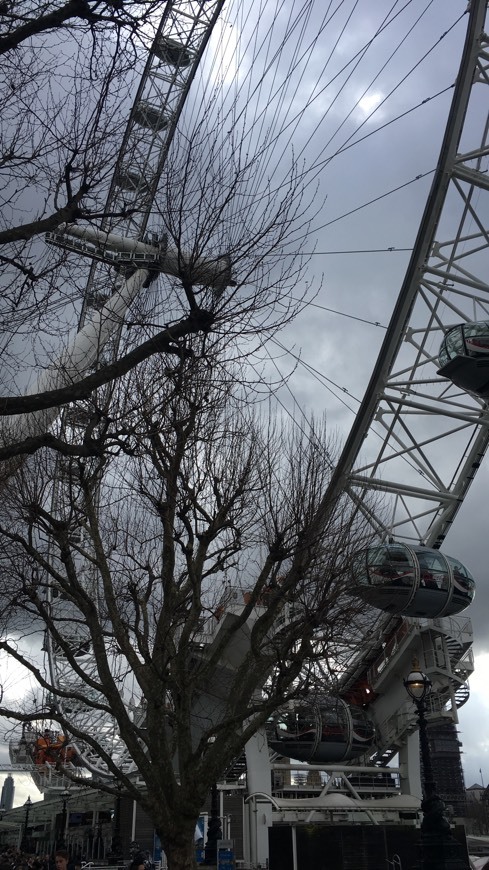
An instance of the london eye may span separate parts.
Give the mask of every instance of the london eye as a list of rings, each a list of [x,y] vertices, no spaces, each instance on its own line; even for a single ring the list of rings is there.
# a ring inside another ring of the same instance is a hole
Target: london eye
[[[388,760],[400,751],[413,753],[414,716],[405,709],[394,727],[390,709],[399,699],[392,687],[394,664],[408,660],[421,640],[426,654],[425,666],[436,686],[431,704],[456,720],[458,707],[467,700],[471,637],[466,618],[456,619],[473,598],[474,578],[455,552],[445,552],[444,540],[483,461],[487,445],[487,309],[485,271],[487,240],[484,211],[487,188],[484,167],[487,151],[487,113],[480,111],[487,85],[485,2],[471,4],[466,38],[440,155],[407,269],[375,366],[323,503],[346,491],[372,531],[372,545],[358,554],[352,581],[361,597],[380,612],[377,625],[341,678],[341,699],[280,712],[267,738],[274,751],[307,761],[337,762],[359,757],[375,723],[378,742],[371,755],[372,764]],[[37,391],[63,386],[92,368],[115,359],[124,318],[145,287],[149,301],[142,310],[151,317],[152,283],[159,274],[179,275],[190,261],[200,281],[217,297],[236,280],[234,259],[226,248],[185,262],[153,220],[154,201],[178,125],[223,7],[222,3],[168,4],[154,39],[123,137],[107,196],[104,218],[96,228],[72,223],[47,234],[47,244],[91,261],[81,308],[78,333],[65,359],[60,382],[42,374]],[[131,759],[114,722],[102,703],[85,708],[67,699],[78,694],[71,660],[48,631],[44,645],[52,680],[59,690],[59,713],[73,722],[73,751],[87,772],[110,777],[110,763],[133,773]],[[63,638],[87,673],[92,668],[90,639],[80,625]],[[131,695],[131,681],[126,662],[113,648],[109,656],[125,698]],[[48,601],[54,620],[70,622],[70,604],[61,597]],[[69,462],[60,461],[52,498],[62,499],[63,483],[70,479]],[[88,744],[77,743],[76,734],[92,730],[105,754],[105,761]],[[38,781],[62,787],[44,757]],[[63,426],[76,437],[78,410],[71,408],[64,415]],[[322,151],[317,152],[308,171],[312,181],[325,163]],[[383,510],[375,513],[368,498],[373,492],[382,496]],[[133,716],[144,721],[145,707],[132,698]],[[259,105],[255,110],[251,146],[263,114]],[[32,418],[24,417],[25,435],[33,435]],[[260,792],[261,770],[254,786],[250,771],[251,791]],[[262,135],[272,142],[275,134],[271,124]],[[113,292],[107,294],[107,272],[112,274]],[[295,54],[291,69],[306,64]],[[288,31],[289,44],[300,15]],[[389,704],[382,700],[389,688]]]

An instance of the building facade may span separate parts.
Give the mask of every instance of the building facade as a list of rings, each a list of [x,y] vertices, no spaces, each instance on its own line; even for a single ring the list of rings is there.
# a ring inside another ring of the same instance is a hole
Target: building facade
[[[0,810],[12,810],[15,790],[14,780],[13,777],[9,774],[5,779],[2,788],[0,799]]]

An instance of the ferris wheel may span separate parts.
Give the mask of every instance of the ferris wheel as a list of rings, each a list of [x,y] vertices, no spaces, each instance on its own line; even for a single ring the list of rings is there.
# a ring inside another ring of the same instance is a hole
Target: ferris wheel
[[[485,382],[466,380],[460,390],[451,370],[461,366],[460,360],[445,373],[453,348],[463,351],[454,355],[482,363],[487,334],[482,325],[487,318],[486,280],[487,236],[482,202],[488,190],[482,163],[488,152],[486,123],[477,139],[466,145],[466,137],[475,133],[468,121],[473,93],[487,85],[486,41],[483,35],[485,3],[472,3],[466,46],[437,172],[408,271],[372,378],[326,498],[346,488],[384,546],[382,559],[394,561],[388,547],[397,543],[411,561],[411,583],[408,593],[386,619],[392,638],[400,629],[399,618],[424,598],[413,618],[429,618],[457,612],[449,607],[457,593],[454,559],[438,568],[440,587],[437,591],[422,589],[421,548],[434,559],[485,454],[488,440]],[[108,196],[107,212],[122,212],[130,202],[140,204],[127,220],[106,220],[97,231],[72,226],[50,235],[47,241],[93,259],[80,323],[83,332],[107,305],[105,278],[107,264],[131,272],[121,293],[126,307],[147,281],[151,270],[171,271],[171,260],[159,239],[147,238],[148,224],[160,173],[190,84],[223,3],[190,3],[168,4],[133,107]],[[92,729],[107,755],[130,768],[115,725],[104,708],[98,718],[93,711],[62,700],[65,716],[79,722],[79,730]],[[52,677],[63,694],[76,694],[73,672],[52,638],[46,639]],[[365,648],[344,687],[352,697],[377,653]],[[85,671],[91,667],[91,657],[82,625],[68,639]],[[373,515],[363,496],[373,491],[385,494],[391,507],[390,514]],[[86,769],[102,775],[106,770],[97,753],[86,746],[76,748]],[[112,325],[104,342],[97,338],[95,353],[114,354],[117,337]],[[114,651],[113,668],[121,667],[119,678],[130,700],[130,677]],[[229,281],[229,265],[224,259],[213,276],[217,282]],[[67,425],[77,428],[76,412],[67,415]],[[462,586],[458,595],[466,604],[471,592]],[[133,715],[144,717],[144,709],[135,701]],[[53,601],[61,616],[67,603]],[[372,574],[365,571],[358,583],[372,579]],[[443,336],[456,330],[452,344]],[[382,587],[392,593],[391,580]],[[454,698],[452,682],[446,692]],[[69,466],[59,472],[69,476]],[[442,362],[437,359],[443,343]],[[444,705],[448,694],[440,692]]]
[[[407,270],[370,382],[334,473],[329,496],[346,489],[372,527],[375,544],[360,556],[355,575],[360,596],[385,614],[344,677],[344,696],[371,704],[381,736],[381,748],[373,756],[377,763],[390,760],[414,728],[408,704],[393,692],[393,705],[399,705],[395,726],[384,705],[376,712],[376,700],[389,684],[389,670],[424,648],[424,665],[434,678],[435,690],[430,702],[432,714],[458,722],[457,711],[469,698],[467,679],[473,671],[471,625],[462,612],[473,599],[474,582],[467,568],[439,551],[485,456],[489,440],[488,391],[488,261],[486,160],[488,152],[488,119],[486,3],[471,3],[466,41],[438,164]],[[365,500],[367,493],[379,494],[382,510],[371,510]]]
[[[64,357],[58,373],[41,376],[38,390],[63,385],[93,368],[116,360],[121,329],[128,309],[139,293],[160,272],[179,275],[181,267],[177,254],[168,246],[166,238],[147,233],[160,178],[189,90],[224,4],[224,0],[172,0],[166,4],[150,50],[131,110],[106,198],[103,220],[98,228],[68,225],[46,234],[46,242],[91,260],[76,336]],[[86,689],[63,652],[68,648],[74,651],[86,674],[95,673],[86,628],[75,619],[70,603],[50,591],[47,604],[54,618],[71,623],[72,627],[64,632],[62,645],[47,631],[44,644],[50,678],[61,694],[56,706],[59,713],[72,723],[76,733],[95,733],[102,753],[129,772],[131,768],[110,713],[102,702],[98,714],[76,698],[78,688],[82,698]],[[106,776],[106,766],[100,755],[84,743],[83,748],[73,742],[68,749],[63,734],[56,737],[32,730],[24,732],[20,746],[15,740],[11,744],[12,760],[34,759],[34,779],[41,789],[62,789],[64,777],[56,772],[56,762]],[[194,263],[194,281],[221,288],[230,281],[229,260],[224,258]],[[58,414],[54,410],[40,415],[27,415],[15,424],[16,435],[43,431]],[[57,465],[53,493],[53,509],[58,514],[63,508],[63,487],[70,478],[70,462],[62,459]],[[66,432],[74,435],[85,420],[83,409],[66,409],[62,424]],[[130,694],[130,680],[116,653],[108,651],[114,676]],[[144,711],[135,703],[134,716],[144,717]],[[90,589],[90,578],[87,574],[86,583]]]

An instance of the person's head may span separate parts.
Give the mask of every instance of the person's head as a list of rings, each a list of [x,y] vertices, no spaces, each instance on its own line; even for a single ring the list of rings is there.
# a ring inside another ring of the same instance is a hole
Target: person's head
[[[63,849],[58,849],[55,853],[55,862],[56,870],[67,870],[68,861],[69,859],[68,852]]]

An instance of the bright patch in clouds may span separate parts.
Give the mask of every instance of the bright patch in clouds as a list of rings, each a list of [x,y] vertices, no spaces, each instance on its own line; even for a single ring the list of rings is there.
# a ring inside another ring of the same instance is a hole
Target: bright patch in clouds
[[[368,118],[382,102],[384,98],[384,94],[379,91],[372,91],[361,97],[357,104],[357,110],[362,114],[363,118]],[[378,118],[378,113],[375,114]]]
[[[219,18],[212,32],[210,40],[210,50],[209,55],[212,59],[212,64],[207,71],[210,79],[214,84],[221,82],[222,86],[228,86],[237,82],[240,76],[244,77],[247,67],[246,59],[241,56],[240,35],[237,27],[223,18]]]
[[[13,704],[20,701],[27,696],[30,691],[34,692],[38,687],[36,680],[30,672],[11,656],[2,651],[0,654],[0,670],[2,682],[3,699],[6,704]],[[30,653],[34,662],[39,655],[42,641],[42,634],[36,638],[30,638],[26,658]],[[7,640],[14,645],[16,641],[15,637],[11,637]],[[26,655],[26,647],[21,650]],[[19,643],[19,650],[22,648]]]

